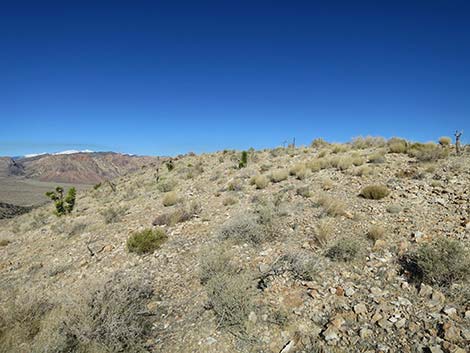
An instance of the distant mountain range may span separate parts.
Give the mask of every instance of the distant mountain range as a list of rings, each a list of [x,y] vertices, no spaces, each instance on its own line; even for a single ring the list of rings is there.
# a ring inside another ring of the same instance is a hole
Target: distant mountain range
[[[74,151],[65,151],[52,154],[46,154],[30,155],[22,157],[0,157],[0,177],[20,177],[42,181],[87,184],[93,184],[108,179],[114,178],[139,169],[146,165],[158,162],[160,157],[139,156],[110,152]]]

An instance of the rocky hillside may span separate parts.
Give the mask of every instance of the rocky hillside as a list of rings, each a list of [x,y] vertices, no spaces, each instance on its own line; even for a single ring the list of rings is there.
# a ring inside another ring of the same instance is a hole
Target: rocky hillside
[[[160,171],[150,166],[78,195],[76,206],[70,215],[57,218],[50,205],[13,219],[0,221],[0,352],[402,352],[468,352],[470,340],[470,150],[458,155],[448,146],[371,138],[336,146],[317,139],[310,147],[248,151],[246,165],[237,151],[184,156]]]
[[[0,158],[0,176],[20,176],[41,181],[70,183],[93,184],[107,179],[114,178],[139,169],[144,165],[158,161],[158,158],[154,157],[135,156],[110,152],[101,152],[97,153],[50,154],[48,154],[27,158],[13,159],[6,157]]]

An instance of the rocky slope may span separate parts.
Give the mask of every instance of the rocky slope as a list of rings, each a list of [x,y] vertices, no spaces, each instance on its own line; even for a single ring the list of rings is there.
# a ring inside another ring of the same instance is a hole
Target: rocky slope
[[[26,215],[0,223],[0,304],[3,310],[0,323],[0,352],[78,351],[77,344],[86,352],[130,351],[178,352],[467,352],[470,344],[470,303],[469,272],[455,260],[464,261],[470,245],[470,151],[459,156],[442,154],[436,145],[431,157],[410,153],[388,153],[395,148],[378,139],[364,143],[280,149],[250,152],[246,168],[237,168],[241,154],[231,151],[183,157],[175,162],[173,170],[157,170],[150,166],[79,195],[76,208],[69,217],[56,218],[49,207],[39,208]],[[165,230],[168,239],[153,253],[139,255],[128,251],[126,241],[136,231],[156,228]],[[407,262],[414,254],[427,251],[439,239],[457,242],[452,253],[436,253],[437,266],[423,272],[419,262]],[[378,184],[388,188],[382,199],[369,199],[359,196],[364,187]],[[98,299],[108,293],[113,306],[107,306]],[[137,331],[139,320],[145,320],[148,330]],[[100,324],[92,319],[100,307]],[[91,305],[84,299],[91,290]],[[135,278],[140,287],[127,283]],[[115,313],[123,305],[125,315]],[[151,296],[143,287],[153,289]]]

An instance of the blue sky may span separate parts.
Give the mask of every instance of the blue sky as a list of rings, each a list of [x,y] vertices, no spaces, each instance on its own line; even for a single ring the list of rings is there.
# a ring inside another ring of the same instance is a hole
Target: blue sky
[[[332,141],[346,141],[357,135],[399,136],[422,141],[436,140],[440,135],[452,135],[456,129],[464,129],[463,142],[470,141],[470,2],[462,0],[397,1],[137,1],[19,1],[1,2],[0,11],[0,155],[17,155],[75,149],[112,150],[129,153],[159,155],[220,150],[225,148],[274,147],[293,137],[301,144],[307,144],[316,136]]]

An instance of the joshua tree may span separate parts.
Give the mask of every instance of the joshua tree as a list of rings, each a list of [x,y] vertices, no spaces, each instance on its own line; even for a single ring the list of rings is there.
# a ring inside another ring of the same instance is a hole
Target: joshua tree
[[[71,213],[73,209],[75,204],[76,194],[76,190],[74,187],[70,188],[67,194],[64,199],[64,189],[59,186],[53,191],[47,192],[46,195],[54,202],[56,210],[55,212],[57,216],[60,216]]]
[[[455,143],[456,151],[457,155],[459,155],[461,151],[461,144],[460,140],[461,136],[463,133],[462,131],[456,131],[454,135],[455,137]]]

